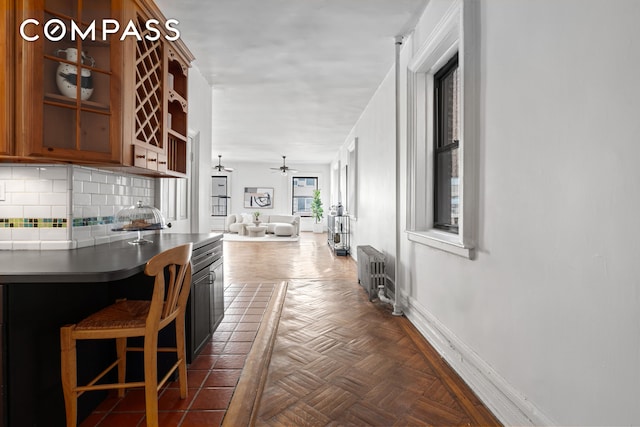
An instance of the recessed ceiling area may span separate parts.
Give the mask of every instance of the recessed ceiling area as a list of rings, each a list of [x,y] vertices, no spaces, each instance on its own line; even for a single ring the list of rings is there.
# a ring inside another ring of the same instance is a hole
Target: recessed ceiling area
[[[393,65],[395,56],[394,37],[413,27],[415,18],[422,12],[429,0],[156,0],[167,18],[178,19],[181,36],[196,58],[194,65],[213,87],[212,148],[212,163],[216,163],[220,154],[225,162],[254,160],[277,164],[285,154],[290,163],[328,163],[332,161],[372,96]]]

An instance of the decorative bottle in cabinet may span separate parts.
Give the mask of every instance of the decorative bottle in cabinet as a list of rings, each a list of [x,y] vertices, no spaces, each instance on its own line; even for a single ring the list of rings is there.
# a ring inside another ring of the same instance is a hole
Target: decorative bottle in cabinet
[[[61,93],[70,98],[77,99],[77,86],[78,78],[76,65],[61,61],[56,71],[56,83]],[[81,100],[88,100],[94,91],[92,75],[90,70],[86,68],[81,68],[80,89]],[[56,52],[57,55],[64,53],[68,61],[76,63],[78,58],[78,51],[74,48],[69,48],[65,49],[58,49]],[[82,64],[87,63],[84,61],[89,61],[91,67],[95,66],[95,60],[81,51]]]

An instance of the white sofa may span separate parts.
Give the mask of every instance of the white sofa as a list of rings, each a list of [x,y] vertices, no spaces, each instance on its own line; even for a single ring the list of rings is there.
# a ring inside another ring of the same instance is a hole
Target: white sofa
[[[300,217],[297,215],[271,215],[261,214],[259,218],[261,226],[267,226],[266,232],[278,236],[297,236],[299,233]],[[253,215],[245,213],[239,214],[231,214],[227,216],[225,231],[233,233],[245,233],[245,226],[253,226]]]

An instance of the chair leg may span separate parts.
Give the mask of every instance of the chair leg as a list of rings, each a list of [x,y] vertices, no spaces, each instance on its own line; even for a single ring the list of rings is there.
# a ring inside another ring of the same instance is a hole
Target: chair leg
[[[121,384],[125,383],[126,377],[126,356],[127,338],[116,338],[116,347],[118,363],[118,382]],[[124,397],[125,393],[125,388],[119,388],[117,394],[119,398]]]
[[[155,338],[147,336],[145,337],[144,352],[145,397],[146,413],[146,421],[147,427],[159,427],[158,414],[158,387],[157,364],[157,330]]]
[[[176,338],[177,358],[181,361],[178,368],[178,375],[181,399],[186,399],[188,391],[187,384],[187,373],[185,343],[185,323],[184,316],[178,316],[175,321],[176,333]]]
[[[67,427],[76,427],[77,421],[77,394],[76,390],[77,384],[77,367],[76,342],[72,335],[75,326],[65,326],[60,329],[61,357],[61,377],[65,406]]]

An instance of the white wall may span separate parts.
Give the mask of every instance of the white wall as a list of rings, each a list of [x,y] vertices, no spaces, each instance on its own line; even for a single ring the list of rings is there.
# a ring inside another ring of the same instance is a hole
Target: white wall
[[[191,196],[197,199],[197,210],[191,213],[196,218],[192,223],[191,232],[209,232],[211,169],[212,120],[212,88],[201,74],[196,65],[189,69],[188,91],[189,105],[188,123],[189,133],[198,135],[196,152],[194,151],[192,165],[198,165],[192,171]],[[184,230],[177,229],[176,231],[189,231],[188,229]]]
[[[396,204],[395,177],[396,173],[395,130],[395,71],[391,70],[374,95],[340,150],[339,159],[343,166],[348,160],[348,149],[353,140],[357,137],[357,213],[356,220],[352,221],[351,254],[355,259],[357,245],[371,245],[386,255],[386,269],[389,277],[394,278],[394,263],[396,251],[395,233],[396,223]],[[389,57],[392,62],[395,53],[394,40],[389,39]],[[346,196],[342,195],[341,203],[345,203]]]
[[[478,169],[477,256],[473,261],[410,241],[402,233],[399,254],[405,308],[409,317],[429,338],[498,415],[508,424],[615,425],[640,425],[640,407],[636,404],[640,382],[640,265],[636,259],[640,251],[640,224],[636,219],[640,204],[640,194],[635,188],[640,180],[638,136],[640,132],[640,85],[636,82],[640,72],[640,30],[636,23],[640,13],[640,2],[633,0],[606,1],[602,0],[485,0],[480,2],[480,124]],[[393,204],[393,173],[386,166],[394,155],[391,120],[395,108],[388,92],[394,76],[390,73],[354,130],[360,141],[360,196],[359,215],[354,241],[393,251],[395,235],[387,232],[395,218],[394,208],[382,204],[380,213],[370,211],[379,198]],[[404,68],[452,1],[432,0],[403,54]],[[404,224],[406,209],[404,199],[397,211]],[[407,164],[404,148],[399,163]],[[401,125],[406,130],[406,111]]]
[[[290,167],[299,171],[298,173],[282,176],[281,174],[272,172],[270,168],[279,166],[278,161],[268,163],[248,162],[225,162],[225,166],[234,167],[234,172],[227,175],[230,195],[229,213],[251,213],[257,210],[250,208],[244,208],[244,187],[266,187],[274,189],[273,200],[274,207],[270,209],[261,209],[266,215],[273,214],[291,215],[291,201],[292,177],[299,176],[318,176],[318,183],[325,212],[329,210],[330,179],[329,164],[304,164],[286,163]],[[309,218],[302,218],[301,231],[311,231],[313,221]]]

